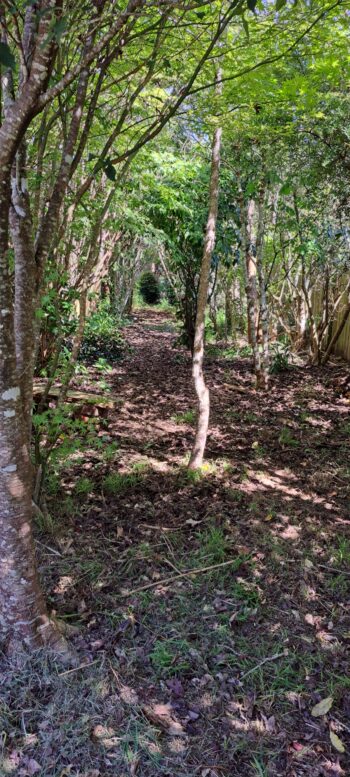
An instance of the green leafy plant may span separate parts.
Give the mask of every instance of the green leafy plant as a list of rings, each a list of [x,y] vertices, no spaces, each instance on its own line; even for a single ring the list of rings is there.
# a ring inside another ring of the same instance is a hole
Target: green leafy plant
[[[157,304],[160,300],[160,289],[159,282],[156,276],[151,272],[148,271],[143,273],[140,279],[139,286],[141,296],[143,300],[146,304],[153,305]]]
[[[280,342],[272,343],[271,350],[271,355],[270,374],[277,374],[285,371],[289,369],[290,349],[289,345],[285,343]]]
[[[95,364],[99,371],[106,373],[110,371],[110,362],[120,358],[125,348],[125,344],[124,339],[121,333],[121,320],[116,316],[110,312],[107,306],[104,303],[99,309],[90,315],[86,322],[83,341],[81,346],[79,359],[89,364]]]
[[[281,445],[286,445],[292,447],[296,447],[300,445],[299,441],[295,438],[290,430],[286,427],[284,427],[281,432],[279,436],[278,440]]]

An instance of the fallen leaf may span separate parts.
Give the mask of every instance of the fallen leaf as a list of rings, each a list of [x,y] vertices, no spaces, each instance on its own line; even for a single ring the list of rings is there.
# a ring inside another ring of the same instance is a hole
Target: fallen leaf
[[[120,690],[120,697],[124,703],[128,704],[133,706],[134,705],[138,703],[138,697],[137,693],[133,689],[126,685],[124,685]]]
[[[168,733],[174,736],[185,736],[185,733],[181,724],[178,720],[173,717],[171,705],[169,704],[155,704],[152,706],[143,706],[143,711],[147,718],[155,725],[160,727]]]
[[[330,731],[330,739],[333,746],[339,753],[344,753],[345,751],[345,747],[341,739],[331,730]]]
[[[315,625],[315,621],[314,617],[311,613],[307,613],[304,618],[306,623],[313,626]]]
[[[166,684],[169,689],[174,696],[179,698],[183,697],[184,693],[184,690],[181,681],[177,678],[176,677],[168,680]]]
[[[104,726],[98,723],[94,728],[91,734],[93,740],[101,745],[107,749],[111,749],[115,747],[119,744],[120,740],[113,728]]]
[[[25,768],[22,773],[30,777],[42,771],[42,767],[36,760],[32,758],[27,758],[25,764]]]
[[[328,712],[331,708],[333,703],[333,697],[329,696],[322,700],[318,703],[312,708],[311,713],[313,717],[317,717],[322,716],[328,713]]]

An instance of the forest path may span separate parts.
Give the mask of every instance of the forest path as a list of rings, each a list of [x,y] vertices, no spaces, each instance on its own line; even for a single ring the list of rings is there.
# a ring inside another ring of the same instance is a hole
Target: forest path
[[[96,662],[84,687],[84,703],[80,702],[82,680],[74,674],[67,716],[82,722],[69,763],[76,763],[77,752],[102,775],[153,777],[307,777],[345,775],[329,737],[330,723],[350,752],[348,687],[350,618],[349,401],[337,392],[335,375],[344,368],[296,368],[274,377],[268,394],[255,392],[249,359],[236,358],[226,346],[208,347],[205,368],[211,395],[212,412],[205,464],[201,473],[189,473],[185,465],[193,439],[196,403],[191,386],[191,360],[185,349],[175,346],[175,326],[166,314],[149,310],[137,312],[124,333],[130,349],[110,374],[111,391],[121,400],[98,433],[99,444],[85,449],[83,457],[65,461],[59,472],[59,487],[49,504],[56,528],[55,539],[41,538],[41,567],[51,604],[58,614],[77,627],[76,648]],[[330,695],[334,702],[328,718],[311,716],[313,704]],[[224,567],[165,582],[177,573],[225,563]],[[87,714],[90,728],[100,724],[104,731],[97,742],[85,737]],[[104,696],[92,702],[93,685],[104,688]],[[59,552],[50,553],[54,541]],[[45,703],[41,715],[46,721]]]
[[[190,355],[184,349],[176,347],[177,331],[174,323],[169,314],[147,310],[134,313],[132,322],[124,331],[130,351],[120,364],[115,365],[112,389],[114,393],[122,398],[122,405],[112,426],[112,431],[127,447],[127,457],[133,451],[139,455],[145,453],[150,457],[152,450],[156,452],[155,466],[165,466],[180,462],[179,458],[188,451],[188,427],[184,429],[180,422],[179,416],[189,410],[193,404]]]

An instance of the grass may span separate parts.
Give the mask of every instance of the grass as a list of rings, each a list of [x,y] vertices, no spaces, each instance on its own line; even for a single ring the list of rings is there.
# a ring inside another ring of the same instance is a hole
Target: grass
[[[299,440],[296,439],[293,435],[291,431],[286,427],[284,427],[281,431],[278,440],[281,445],[284,445],[292,447],[298,447],[300,444]]]
[[[55,496],[59,493],[61,485],[59,476],[54,472],[52,471],[47,474],[45,481],[45,492],[50,496]]]
[[[106,463],[110,463],[114,460],[119,448],[118,443],[114,442],[112,442],[106,446],[102,452],[102,455],[103,459]]]
[[[256,777],[269,777],[269,774],[265,766],[261,761],[261,760],[255,757],[251,763],[252,768],[253,767],[255,771]]]
[[[222,529],[214,526],[205,531],[197,534],[197,541],[199,546],[198,553],[198,559],[205,558],[207,562],[212,564],[224,562],[226,558],[229,547],[228,541]]]
[[[125,491],[134,487],[138,484],[140,479],[140,475],[138,472],[134,473],[111,473],[107,475],[104,479],[102,483],[102,488],[104,492],[110,495],[113,495],[125,492]]]
[[[189,669],[191,664],[190,660],[189,651],[190,647],[187,641],[183,639],[165,639],[163,640],[157,640],[150,655],[150,658],[155,671],[157,673],[168,677],[181,674]]]
[[[196,411],[191,409],[181,413],[175,414],[172,418],[172,419],[175,423],[179,425],[186,424],[194,424],[196,420]]]
[[[336,564],[343,564],[349,567],[350,563],[350,540],[346,537],[339,537],[337,547],[332,555],[334,555]]]
[[[93,481],[87,477],[81,477],[76,480],[74,488],[75,488],[75,493],[79,496],[87,496],[93,491],[94,485]]]

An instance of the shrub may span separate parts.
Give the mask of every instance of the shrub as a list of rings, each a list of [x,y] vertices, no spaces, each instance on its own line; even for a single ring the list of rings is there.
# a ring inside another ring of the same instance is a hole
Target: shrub
[[[177,304],[177,299],[174,288],[171,285],[168,280],[164,280],[162,286],[162,291],[169,305],[174,306]]]
[[[120,320],[105,307],[101,306],[98,310],[90,315],[86,322],[83,341],[81,346],[79,359],[90,364],[97,362],[101,364],[103,359],[112,362],[120,357],[125,347],[124,340],[120,330],[121,324]]]
[[[158,303],[160,299],[160,288],[158,280],[156,276],[151,272],[147,271],[141,275],[139,287],[141,296],[143,300],[146,304],[153,305]]]
[[[288,344],[280,342],[275,342],[271,347],[271,357],[270,374],[277,374],[285,371],[289,369],[290,348]]]

